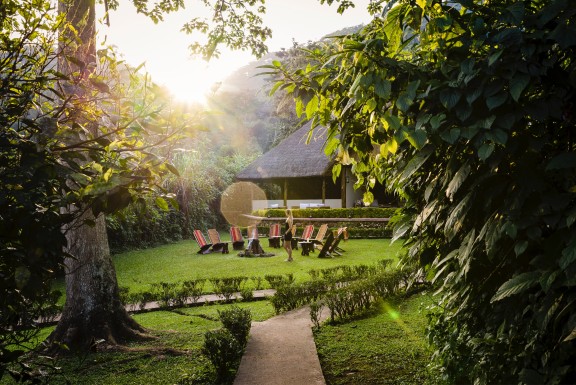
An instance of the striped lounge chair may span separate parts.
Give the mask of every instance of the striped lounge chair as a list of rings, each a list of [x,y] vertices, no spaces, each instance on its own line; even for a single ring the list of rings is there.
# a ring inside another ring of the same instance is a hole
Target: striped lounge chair
[[[208,243],[205,238],[203,234],[200,230],[194,230],[193,233],[196,241],[199,247],[199,251],[196,253],[201,254],[206,254],[211,252],[210,248],[212,247],[212,243]]]
[[[303,231],[302,235],[299,239],[298,243],[302,248],[301,254],[304,255],[309,255],[310,251],[314,251],[314,243],[309,239],[312,237],[314,230],[314,225],[306,225]]]
[[[208,230],[208,234],[211,244],[212,242],[212,252],[220,252],[224,254],[225,254],[229,253],[228,242],[224,242],[222,241],[218,232],[216,229],[210,229]]]
[[[233,249],[236,250],[243,250],[244,248],[244,240],[240,228],[236,226],[232,226],[230,229],[230,236],[232,244]]]
[[[269,241],[269,245],[270,247],[279,248],[281,247],[281,224],[277,223],[275,224],[270,225],[268,241]]]

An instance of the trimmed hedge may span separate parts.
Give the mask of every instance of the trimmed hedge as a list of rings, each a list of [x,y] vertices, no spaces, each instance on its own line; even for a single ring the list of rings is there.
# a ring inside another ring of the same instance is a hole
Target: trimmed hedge
[[[319,208],[293,209],[292,212],[294,218],[376,218],[390,218],[394,216],[398,208],[394,207],[385,208],[375,207],[363,207],[359,208],[337,208],[331,209]],[[285,209],[261,209],[253,212],[253,215],[264,217],[285,217]]]
[[[342,227],[347,227],[349,238],[359,239],[372,238],[391,238],[392,234],[392,228],[388,222],[350,222],[345,220],[348,218],[390,218],[394,216],[398,208],[388,208],[366,207],[364,208],[348,208],[326,209],[319,208],[301,209],[293,209],[292,211],[294,218],[342,218],[342,221],[329,223],[329,229],[335,229]],[[252,215],[268,218],[285,218],[285,209],[264,209],[254,211]],[[269,229],[269,223],[263,222],[257,227],[260,234],[267,234]],[[302,232],[304,225],[303,223],[297,223],[297,235]]]

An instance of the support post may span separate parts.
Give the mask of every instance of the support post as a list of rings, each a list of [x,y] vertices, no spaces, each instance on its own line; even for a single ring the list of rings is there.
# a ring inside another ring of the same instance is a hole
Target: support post
[[[283,190],[283,198],[284,206],[287,208],[289,208],[287,203],[288,199],[288,182],[286,178],[284,179]]]
[[[341,185],[341,204],[342,208],[346,208],[347,196],[347,185],[346,181],[347,177],[347,169],[342,167],[342,171],[340,175]]]

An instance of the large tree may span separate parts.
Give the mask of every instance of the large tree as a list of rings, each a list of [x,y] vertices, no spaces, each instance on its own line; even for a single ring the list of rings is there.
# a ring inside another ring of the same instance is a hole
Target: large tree
[[[480,1],[390,1],[383,15],[354,36],[340,40],[338,49],[315,53],[312,59],[321,63],[304,71],[288,71],[277,62],[270,67],[285,79],[277,84],[296,96],[299,113],[330,127],[327,149],[354,170],[368,187],[376,180],[391,182],[407,201],[396,227],[396,237],[406,237],[409,247],[406,262],[417,261],[432,274],[439,289],[439,302],[430,319],[430,339],[436,349],[434,356],[450,382],[461,384],[575,384],[576,378],[576,159],[574,110],[576,105],[576,9],[572,0]]]

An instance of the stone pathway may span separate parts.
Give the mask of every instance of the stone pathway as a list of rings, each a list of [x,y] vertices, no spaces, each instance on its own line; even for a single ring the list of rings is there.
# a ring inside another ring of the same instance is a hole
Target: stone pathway
[[[304,307],[277,316],[262,322],[253,322],[248,343],[233,385],[325,385],[325,383],[312,333],[312,324],[308,307]]]

